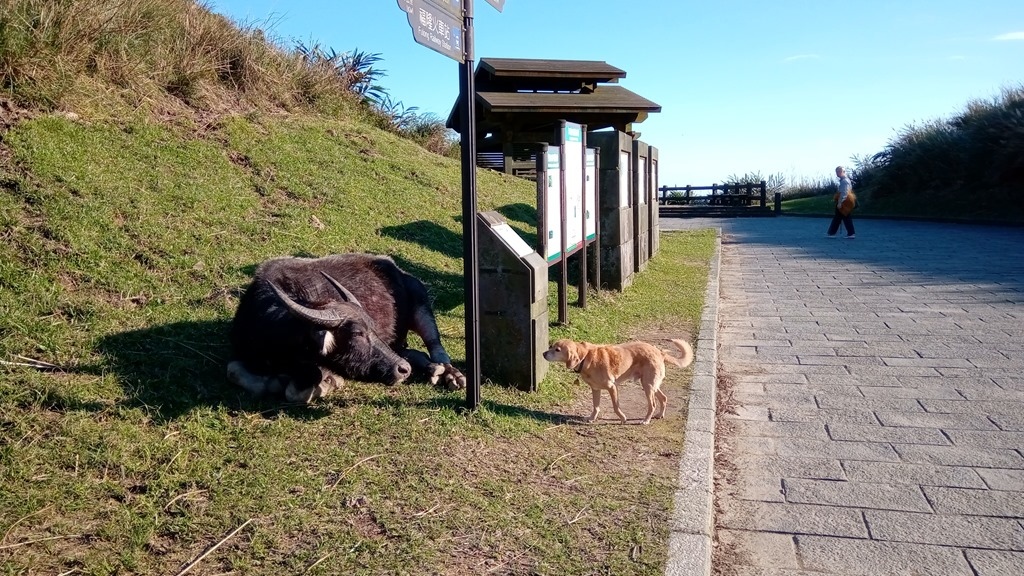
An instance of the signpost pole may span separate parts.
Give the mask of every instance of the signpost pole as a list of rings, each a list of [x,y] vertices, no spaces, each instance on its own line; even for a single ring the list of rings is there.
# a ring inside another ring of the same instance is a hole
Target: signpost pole
[[[477,236],[476,128],[475,113],[475,83],[473,71],[474,49],[473,20],[473,0],[464,0],[463,13],[464,20],[463,43],[465,58],[459,65],[461,116],[462,209],[465,304],[465,332],[467,371],[466,406],[467,410],[475,410],[480,404],[481,369],[480,364],[479,315]]]

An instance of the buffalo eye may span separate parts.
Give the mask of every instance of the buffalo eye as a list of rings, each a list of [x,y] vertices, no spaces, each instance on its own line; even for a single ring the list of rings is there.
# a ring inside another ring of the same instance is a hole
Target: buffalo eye
[[[351,324],[348,331],[350,336],[350,342],[354,345],[369,347],[370,345],[370,338],[367,327],[357,324]]]

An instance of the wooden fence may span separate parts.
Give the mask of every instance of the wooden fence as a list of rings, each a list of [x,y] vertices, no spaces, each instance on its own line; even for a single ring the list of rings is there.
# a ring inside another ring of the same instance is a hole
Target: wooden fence
[[[709,186],[662,186],[658,188],[658,202],[662,205],[681,205],[685,206],[696,205],[721,206],[753,206],[758,205],[762,208],[767,207],[767,191],[766,182],[762,180],[758,183],[730,184],[713,184]],[[712,194],[693,194],[710,190]]]

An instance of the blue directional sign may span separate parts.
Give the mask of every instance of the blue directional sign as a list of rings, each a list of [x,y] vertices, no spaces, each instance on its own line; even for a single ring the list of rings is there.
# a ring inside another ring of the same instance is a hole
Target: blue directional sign
[[[461,0],[398,0],[399,7],[405,11],[416,42],[460,62],[465,62],[462,31],[463,21]]]
[[[463,18],[462,0],[427,0],[432,4],[444,10],[453,16],[459,18]],[[398,0],[398,6],[408,13],[412,13],[414,0]]]
[[[500,12],[502,12],[505,0],[484,0]]]

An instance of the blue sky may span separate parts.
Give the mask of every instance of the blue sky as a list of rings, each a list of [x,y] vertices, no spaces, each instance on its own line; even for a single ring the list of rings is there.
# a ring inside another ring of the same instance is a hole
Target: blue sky
[[[835,165],[848,164],[851,156],[877,153],[904,126],[952,116],[973,99],[993,99],[1005,87],[1024,85],[1024,0],[862,0],[854,3],[829,0],[728,0],[713,2],[665,0],[506,0],[503,14],[481,0],[475,2],[476,57],[502,57],[603,60],[628,72],[621,85],[661,105],[663,110],[637,125],[642,140],[660,149],[662,184],[706,185],[740,173],[782,174],[789,181],[832,177]],[[211,8],[239,22],[260,26],[284,45],[319,43],[340,52],[356,49],[381,54],[387,75],[382,83],[394,99],[445,118],[458,95],[458,63],[415,43],[405,17],[396,0],[321,2],[294,0],[211,0]]]

